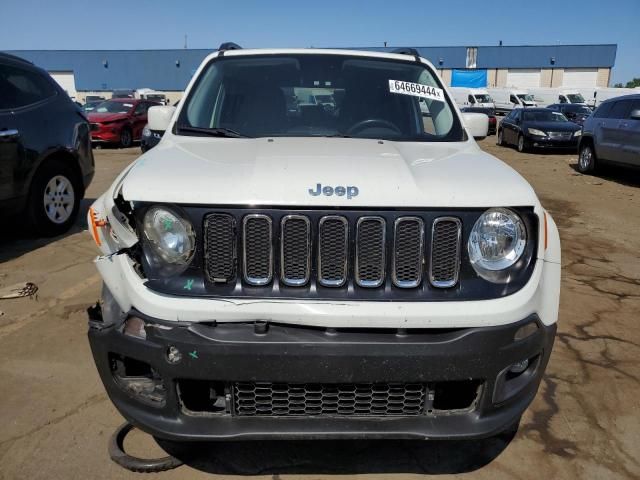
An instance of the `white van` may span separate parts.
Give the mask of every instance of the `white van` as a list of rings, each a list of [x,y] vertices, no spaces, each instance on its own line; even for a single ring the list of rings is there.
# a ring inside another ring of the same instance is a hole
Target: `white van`
[[[472,107],[495,108],[495,105],[492,97],[491,97],[486,89],[478,88],[456,87],[451,87],[450,90],[455,101],[459,107]]]
[[[605,100],[619,96],[637,93],[637,90],[632,88],[591,87],[589,88],[582,88],[578,89],[586,100],[586,103],[589,107],[594,108],[598,106]]]
[[[486,89],[494,101],[496,112],[500,112],[504,113],[509,112],[515,108],[537,107],[534,97],[526,90],[515,89],[511,88],[491,88]]]
[[[149,88],[140,88],[135,91],[135,98],[148,100],[160,103],[167,106],[168,102],[165,94],[161,93]]]
[[[548,88],[528,88],[529,93],[533,95],[538,106],[545,107],[552,104],[562,103],[577,104],[587,105],[584,96],[576,89]]]

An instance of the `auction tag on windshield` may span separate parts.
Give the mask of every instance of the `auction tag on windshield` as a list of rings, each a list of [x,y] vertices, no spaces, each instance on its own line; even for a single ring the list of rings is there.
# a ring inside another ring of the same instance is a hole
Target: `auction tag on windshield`
[[[445,101],[444,93],[442,89],[425,85],[410,82],[394,80],[389,80],[389,89],[391,93],[403,94],[420,97],[443,102]]]

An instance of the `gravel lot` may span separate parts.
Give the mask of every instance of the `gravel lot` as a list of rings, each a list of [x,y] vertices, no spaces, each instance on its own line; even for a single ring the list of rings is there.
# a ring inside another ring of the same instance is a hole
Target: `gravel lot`
[[[583,479],[640,478],[640,256],[640,172],[609,168],[600,177],[582,176],[574,170],[576,154],[519,154],[514,150],[495,146],[495,137],[482,141],[482,147],[515,168],[530,181],[560,227],[563,250],[563,277],[558,338],[541,390],[513,439],[500,438],[479,442],[242,442],[202,446],[185,467],[158,475],[162,478],[227,478],[234,475],[255,475],[261,478],[317,478],[330,474],[342,478],[355,474],[379,474],[379,478],[405,478],[414,474],[464,474],[463,478],[498,479],[528,478]],[[98,299],[101,282],[91,260],[97,254],[82,215],[76,227],[66,236],[48,240],[34,240],[4,221],[0,238],[0,287],[29,280],[40,286],[37,299],[0,300],[0,418],[0,479],[63,479],[80,478],[107,479],[136,477],[109,461],[106,448],[110,434],[123,421],[106,396],[95,369],[86,338],[86,308]],[[86,196],[91,200],[105,190],[119,171],[140,154],[138,148],[126,150],[96,150],[97,174]],[[158,455],[162,452],[150,437],[139,433],[131,435],[128,446],[133,454]]]

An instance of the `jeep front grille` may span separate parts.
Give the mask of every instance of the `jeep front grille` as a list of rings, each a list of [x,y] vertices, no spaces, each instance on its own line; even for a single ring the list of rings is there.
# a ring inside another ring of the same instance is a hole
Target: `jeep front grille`
[[[429,218],[428,227],[422,217],[412,215],[382,216],[364,214],[360,216],[314,213],[277,215],[248,213],[242,214],[213,213],[204,216],[204,264],[207,278],[212,285],[235,285],[234,280],[249,286],[263,287],[270,284],[289,287],[307,288],[314,292],[318,288],[362,288],[370,290],[394,287],[404,289],[427,288],[422,280],[426,277],[430,285],[437,288],[450,288],[458,283],[461,252],[462,223],[459,218],[447,216]]]
[[[235,279],[236,267],[236,234],[235,219],[232,215],[215,213],[208,215],[205,219],[205,229],[207,233],[204,246],[206,270],[209,281],[216,283],[225,283],[230,282]]]
[[[448,288],[454,286],[458,281],[460,261],[461,235],[462,227],[461,222],[458,218],[452,217],[441,217],[434,220],[432,229],[431,246],[430,277],[430,283],[434,286],[440,288]]]
[[[307,416],[311,415],[348,416],[406,416],[423,414],[425,409],[426,385],[417,383],[403,384],[399,383],[361,384],[328,384],[248,383],[243,382],[232,385],[236,416]]]

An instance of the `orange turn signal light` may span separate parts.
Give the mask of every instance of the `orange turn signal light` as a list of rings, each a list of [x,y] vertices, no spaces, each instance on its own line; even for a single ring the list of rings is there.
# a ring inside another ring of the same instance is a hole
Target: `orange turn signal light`
[[[104,219],[98,219],[95,210],[91,207],[89,210],[89,216],[91,224],[91,233],[95,243],[99,247],[101,246],[101,242],[99,233],[98,228],[104,227],[108,225],[108,221]]]

